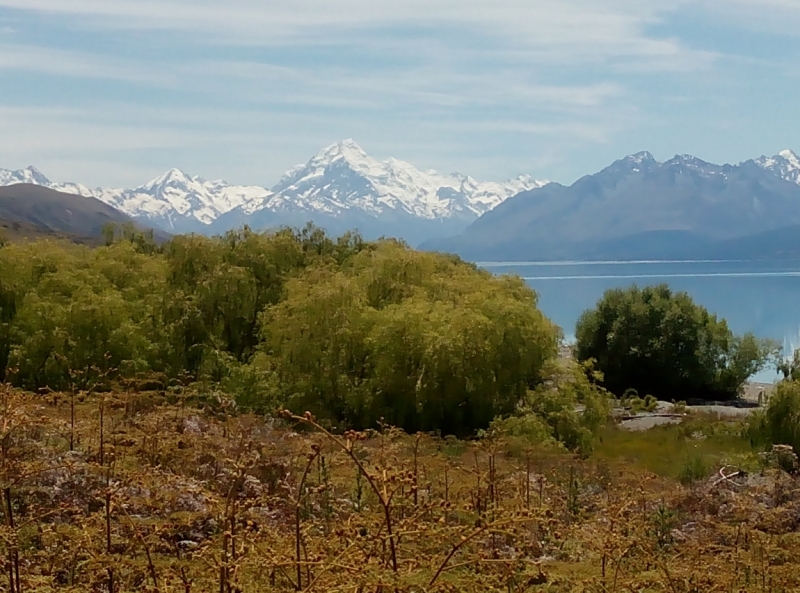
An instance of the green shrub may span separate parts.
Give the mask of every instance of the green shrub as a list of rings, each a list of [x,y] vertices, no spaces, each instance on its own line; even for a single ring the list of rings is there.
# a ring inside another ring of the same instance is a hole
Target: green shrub
[[[673,400],[670,412],[674,414],[686,414],[687,404],[685,401],[679,401],[677,402]]]
[[[595,384],[601,378],[594,374],[591,364],[566,363],[562,362],[549,362],[544,371],[547,378],[540,386],[530,392],[523,405],[516,415],[494,422],[491,427],[503,434],[524,439],[530,443],[545,443],[556,442],[571,450],[586,454],[592,451],[596,436],[607,423],[610,410],[608,393]]]
[[[537,308],[537,295],[520,278],[496,277],[448,257],[413,251],[394,242],[384,242],[351,258],[340,268],[313,266],[286,283],[285,299],[260,315],[264,352],[271,356],[286,406],[299,413],[306,410],[348,426],[371,429],[379,420],[411,432],[440,430],[444,434],[466,436],[488,426],[496,416],[513,414],[529,389],[539,384],[545,363],[556,356],[558,332]]]
[[[785,380],[780,382],[772,395],[766,408],[758,411],[751,416],[746,427],[745,434],[750,440],[753,445],[760,447],[769,447],[773,445],[787,445],[792,447],[796,453],[800,455],[800,382],[793,380]]]
[[[670,401],[678,394],[690,398],[727,400],[736,398],[747,379],[766,365],[778,348],[773,342],[757,340],[752,334],[735,337],[725,322],[698,305],[685,293],[673,293],[666,284],[655,287],[608,290],[594,309],[585,312],[577,323],[576,334],[577,340],[576,355],[579,360],[594,359],[605,378],[605,387],[615,394],[630,394],[631,390],[652,394],[660,400]]]
[[[676,512],[661,504],[652,515],[650,522],[650,527],[649,532],[659,548],[663,548],[673,543],[673,537],[672,533],[679,525],[679,518]]]
[[[695,452],[691,454],[686,458],[679,471],[678,478],[683,485],[690,485],[696,482],[707,478],[710,474],[710,469],[703,455]]]

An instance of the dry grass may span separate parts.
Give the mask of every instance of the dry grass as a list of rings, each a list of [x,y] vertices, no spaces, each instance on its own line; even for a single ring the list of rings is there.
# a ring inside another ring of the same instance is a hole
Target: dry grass
[[[738,483],[704,481],[685,487],[673,479],[647,472],[639,462],[609,458],[610,451],[588,460],[498,439],[466,443],[386,430],[368,433],[331,434],[311,418],[290,418],[279,422],[229,413],[229,403],[220,399],[201,412],[177,395],[119,393],[77,397],[73,430],[69,394],[35,396],[3,390],[0,409],[3,509],[1,582],[7,591],[139,591],[180,592],[343,591],[506,591],[671,591],[794,591],[800,589],[800,487],[795,479],[780,473],[752,475]]]

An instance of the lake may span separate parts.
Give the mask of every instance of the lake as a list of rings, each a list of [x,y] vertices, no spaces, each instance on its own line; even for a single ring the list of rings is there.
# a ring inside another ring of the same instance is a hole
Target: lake
[[[666,283],[674,290],[688,292],[695,301],[726,320],[735,333],[753,332],[760,337],[776,339],[783,343],[787,353],[800,346],[800,260],[780,261],[640,261],[586,262],[480,262],[480,266],[496,274],[516,274],[522,277],[539,293],[541,310],[563,328],[565,335],[569,338],[574,335],[575,323],[583,311],[594,306],[607,289],[633,285],[643,286]],[[776,375],[772,372],[763,372],[754,379],[771,382]]]

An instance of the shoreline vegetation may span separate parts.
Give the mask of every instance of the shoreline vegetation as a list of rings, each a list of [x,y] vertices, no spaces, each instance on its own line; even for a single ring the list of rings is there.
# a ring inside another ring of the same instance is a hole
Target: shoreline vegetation
[[[355,234],[333,240],[314,227],[270,233],[236,232],[215,239],[183,235],[161,245],[131,227],[107,229],[104,246],[96,249],[50,241],[0,246],[0,586],[11,593],[63,591],[238,592],[277,591],[422,592],[792,591],[800,589],[800,464],[800,358],[781,363],[785,379],[771,390],[745,382],[754,369],[777,362],[774,344],[731,334],[723,321],[664,287],[611,292],[579,324],[577,358],[564,346],[560,330],[537,309],[537,294],[518,278],[492,275],[453,256],[417,252],[396,241],[365,242]],[[659,376],[674,378],[673,394],[752,400],[765,404],[741,416],[667,399],[650,388]],[[682,422],[626,431],[625,420],[663,415]],[[647,377],[625,369],[646,360]]]

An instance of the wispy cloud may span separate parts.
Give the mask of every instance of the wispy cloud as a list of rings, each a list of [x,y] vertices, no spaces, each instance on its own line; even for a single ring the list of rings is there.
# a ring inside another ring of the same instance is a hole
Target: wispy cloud
[[[0,152],[33,162],[90,169],[91,162],[112,163],[87,181],[122,184],[143,172],[177,164],[208,176],[224,176],[237,181],[269,183],[287,166],[303,159],[324,143],[351,136],[380,153],[444,169],[457,168],[488,177],[513,175],[525,171],[553,178],[560,172],[585,172],[585,156],[598,146],[615,158],[622,150],[667,147],[704,127],[714,130],[746,110],[745,72],[759,72],[758,61],[743,48],[719,47],[705,37],[683,35],[675,21],[706,18],[738,28],[782,30],[800,14],[799,0],[411,0],[390,3],[371,0],[190,0],[0,0],[0,70],[3,74],[6,106],[0,108]],[[769,70],[775,80],[792,79],[789,58]],[[542,172],[527,168],[559,163],[564,167]],[[132,175],[120,175],[128,161]],[[787,131],[776,123],[774,135]]]
[[[453,28],[503,39],[509,47],[524,48],[546,59],[606,59],[636,56],[668,56],[690,51],[674,41],[653,39],[644,30],[680,4],[677,0],[615,0],[600,2],[593,0],[475,0],[408,0],[392,3],[363,0],[338,0],[334,6],[326,0],[272,0],[268,3],[258,0],[230,0],[224,3],[206,0],[69,0],[0,0],[0,7],[46,14],[72,15],[78,19],[77,25],[89,29],[102,26],[117,29],[139,28],[205,34],[209,40],[236,44],[269,45],[290,43],[313,44],[340,43],[379,27]]]

